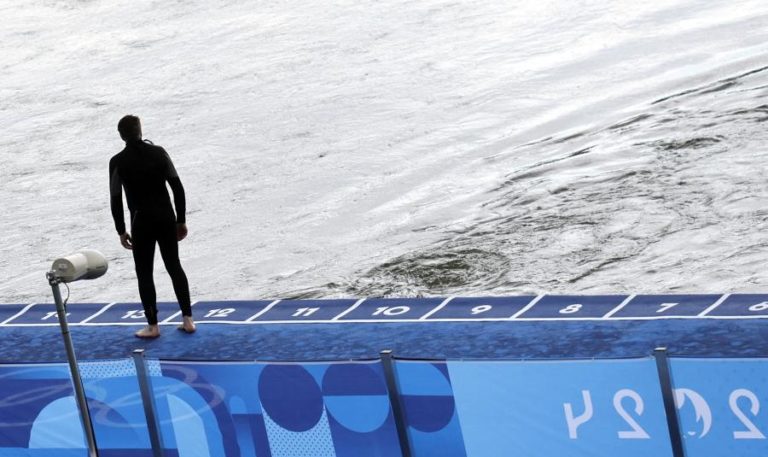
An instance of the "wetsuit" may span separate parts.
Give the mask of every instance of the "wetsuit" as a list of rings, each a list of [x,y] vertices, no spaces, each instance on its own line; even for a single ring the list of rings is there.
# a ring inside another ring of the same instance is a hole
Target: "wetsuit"
[[[124,187],[131,219],[132,248],[141,299],[149,325],[157,325],[156,293],[153,278],[155,244],[159,246],[163,261],[170,276],[179,305],[184,316],[192,316],[188,280],[179,260],[176,224],[185,223],[185,193],[181,182],[170,158],[163,148],[141,140],[126,142],[125,149],[113,157],[109,162],[111,210],[117,232],[121,235],[126,232],[122,195]],[[175,213],[166,187],[166,181],[174,194]]]

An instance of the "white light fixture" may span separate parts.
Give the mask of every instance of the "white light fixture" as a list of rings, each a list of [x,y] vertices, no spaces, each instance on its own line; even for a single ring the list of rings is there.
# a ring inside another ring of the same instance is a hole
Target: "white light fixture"
[[[62,299],[59,284],[72,282],[82,279],[95,279],[106,273],[108,266],[107,260],[99,251],[91,250],[82,250],[70,255],[56,259],[46,276],[51,286],[57,310],[58,317],[70,368],[76,398],[90,457],[98,457],[98,454],[93,427],[81,378],[79,371],[66,317],[66,304]]]
[[[82,279],[94,279],[99,277],[106,273],[108,266],[107,260],[99,251],[93,250],[82,250],[68,256],[56,259],[53,263],[51,272],[62,282],[67,283]]]

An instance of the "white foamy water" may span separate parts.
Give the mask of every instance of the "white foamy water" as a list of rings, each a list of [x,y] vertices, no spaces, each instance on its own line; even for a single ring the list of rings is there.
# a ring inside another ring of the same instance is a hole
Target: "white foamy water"
[[[768,2],[754,0],[720,1],[435,1],[93,1],[7,1],[0,5],[0,126],[0,215],[0,302],[51,301],[44,275],[54,257],[86,246],[103,251],[112,262],[107,277],[75,285],[73,301],[138,300],[131,254],[120,247],[109,213],[107,162],[122,146],[115,124],[127,112],[142,117],[145,137],[169,150],[187,190],[189,236],[180,249],[196,300],[306,296],[634,292],[765,291],[768,274],[762,264],[768,253],[768,186],[765,182],[768,100]],[[172,288],[158,257],[156,279],[160,300],[173,300]]]

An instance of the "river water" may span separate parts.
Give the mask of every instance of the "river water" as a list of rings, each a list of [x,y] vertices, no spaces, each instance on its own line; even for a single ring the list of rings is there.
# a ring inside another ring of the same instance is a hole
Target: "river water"
[[[118,119],[129,112],[142,117],[145,137],[169,150],[187,190],[189,238],[180,245],[195,300],[308,297],[617,293],[752,292],[768,290],[768,182],[768,3],[763,0],[576,1],[312,0],[107,0],[73,1],[22,0],[0,2],[0,162],[0,302],[50,302],[44,274],[54,257],[85,247],[101,250],[110,259],[110,272],[101,279],[73,284],[72,301],[138,301],[131,254],[120,247],[109,213],[107,162],[123,146],[115,130]],[[160,300],[175,299],[158,257],[156,279]]]

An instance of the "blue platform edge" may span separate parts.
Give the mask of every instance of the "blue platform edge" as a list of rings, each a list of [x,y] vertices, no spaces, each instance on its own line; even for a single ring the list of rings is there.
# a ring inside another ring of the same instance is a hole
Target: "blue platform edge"
[[[145,349],[148,357],[194,360],[342,360],[376,358],[383,349],[392,350],[397,356],[430,359],[527,359],[647,357],[656,347],[666,347],[671,355],[702,357],[767,357],[768,347],[758,343],[768,338],[768,294],[644,295],[558,295],[486,297],[377,298],[360,299],[200,301],[192,305],[199,332],[189,335],[175,330],[181,319],[176,303],[159,303],[162,337],[149,341],[134,338],[133,333],[146,323],[139,303],[74,303],[67,305],[67,317],[78,358],[85,359],[110,359],[128,356],[134,349]],[[53,362],[66,360],[54,304],[31,304],[0,304],[0,363]]]

